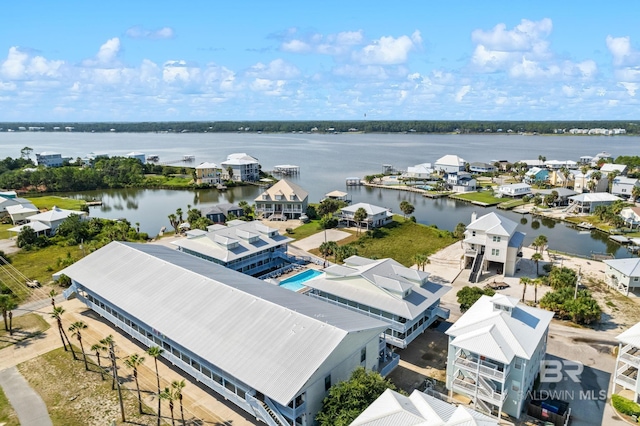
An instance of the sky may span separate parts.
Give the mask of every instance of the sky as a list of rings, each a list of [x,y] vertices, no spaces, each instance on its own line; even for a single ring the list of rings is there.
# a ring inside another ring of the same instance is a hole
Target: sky
[[[69,1],[6,1],[0,26],[0,121],[130,121],[310,120],[640,120],[640,2],[633,0],[600,2],[565,0],[507,1],[479,0],[415,1],[225,1]]]

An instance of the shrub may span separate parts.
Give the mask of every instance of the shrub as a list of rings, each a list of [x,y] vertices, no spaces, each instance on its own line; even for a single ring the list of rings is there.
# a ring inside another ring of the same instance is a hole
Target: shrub
[[[286,233],[289,234],[293,234],[294,232],[293,228],[286,228]]]
[[[611,398],[612,404],[616,410],[623,414],[631,416],[640,416],[640,405],[634,402],[619,395],[615,394]]]
[[[71,281],[70,277],[66,276],[65,274],[61,274],[57,282],[60,286],[64,287],[68,287],[71,285]]]
[[[491,289],[483,289],[479,287],[474,287],[466,286],[459,290],[456,295],[458,303],[460,304],[460,308],[461,312],[465,312],[467,310],[483,295],[492,296],[495,294],[495,291]]]

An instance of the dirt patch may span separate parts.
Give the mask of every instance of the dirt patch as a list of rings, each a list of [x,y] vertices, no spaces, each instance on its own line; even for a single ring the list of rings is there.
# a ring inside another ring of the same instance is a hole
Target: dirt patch
[[[617,328],[624,330],[640,321],[640,310],[637,302],[630,298],[607,286],[605,282],[601,280],[593,278],[588,278],[585,283],[587,288],[591,291],[594,298],[600,306],[603,314],[600,325],[609,328]]]

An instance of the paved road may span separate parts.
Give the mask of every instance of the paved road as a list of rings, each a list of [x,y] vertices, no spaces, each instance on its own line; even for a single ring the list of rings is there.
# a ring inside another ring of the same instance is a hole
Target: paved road
[[[0,385],[15,411],[22,426],[48,426],[52,424],[45,404],[39,395],[33,390],[25,379],[18,371],[16,367],[11,367],[4,370],[0,371]]]

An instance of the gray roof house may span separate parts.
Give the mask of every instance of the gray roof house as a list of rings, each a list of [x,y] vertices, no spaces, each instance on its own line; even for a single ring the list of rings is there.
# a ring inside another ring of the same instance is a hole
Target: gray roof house
[[[606,266],[605,271],[605,280],[610,287],[614,288],[623,293],[628,295],[630,291],[634,292],[634,289],[640,287],[640,258],[623,258],[621,259],[613,259],[603,260]]]
[[[640,188],[640,179],[625,177],[627,176],[618,176],[613,179],[611,191],[611,194],[623,197],[628,199],[632,197],[632,193],[634,188]]]
[[[393,215],[389,209],[366,203],[357,203],[341,209],[340,218],[340,222],[348,226],[354,225],[355,226],[365,227],[366,229],[375,228],[386,225],[392,221]],[[360,208],[364,209],[367,214],[367,217],[359,223],[355,221],[355,213]]]
[[[72,284],[63,294],[68,298],[74,295],[91,309],[147,347],[158,346],[165,349],[161,357],[193,377],[206,387],[267,425],[290,424],[311,425],[331,385],[347,379],[353,370],[362,365],[369,370],[379,370],[380,333],[388,327],[384,322],[319,301],[160,245],[113,242],[59,272],[71,278]]]

